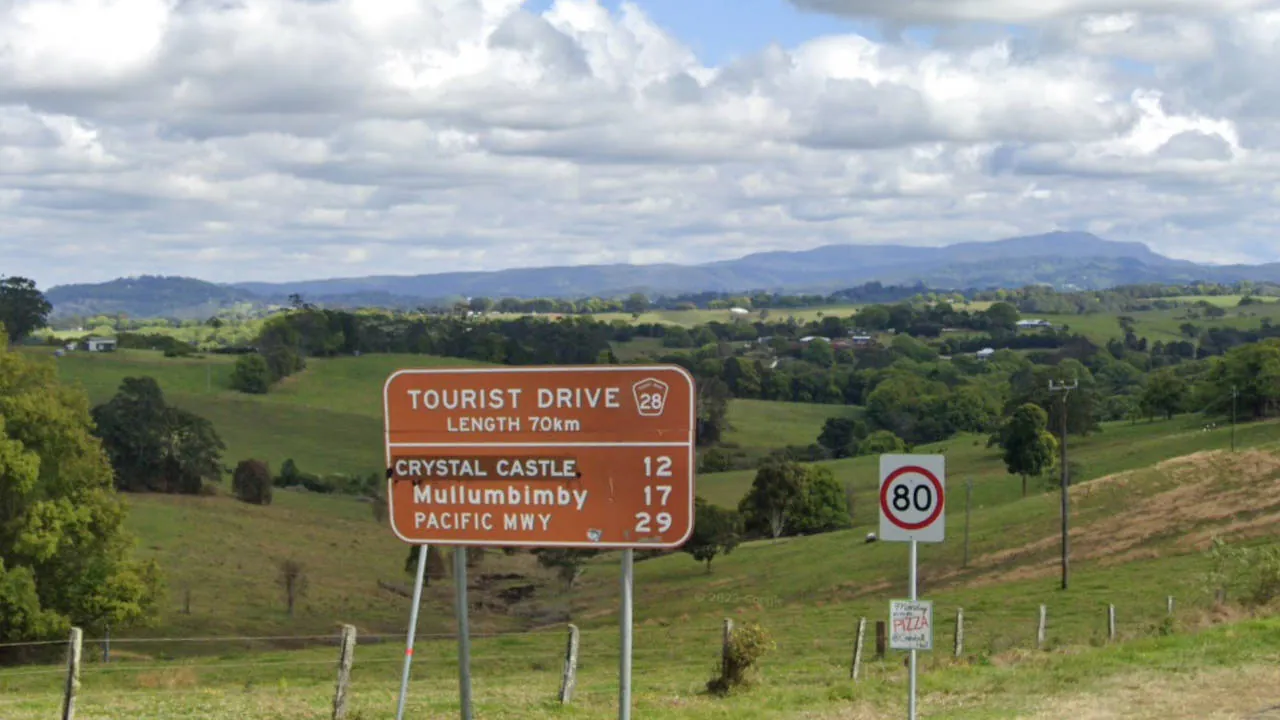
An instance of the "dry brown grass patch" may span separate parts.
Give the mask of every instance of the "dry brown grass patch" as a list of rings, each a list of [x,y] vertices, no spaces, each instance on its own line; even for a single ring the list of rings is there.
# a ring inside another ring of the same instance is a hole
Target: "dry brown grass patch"
[[[1125,510],[1071,528],[1073,557],[1083,560],[1096,560],[1108,565],[1161,557],[1168,550],[1147,545],[1154,538],[1177,536],[1171,547],[1180,551],[1198,551],[1206,549],[1212,537],[1256,537],[1274,533],[1280,525],[1280,454],[1257,449],[1233,454],[1222,451],[1201,452],[1166,460],[1147,470],[1129,471],[1105,477],[1071,488],[1072,496],[1086,496],[1104,489],[1127,486],[1148,472],[1163,473],[1173,483],[1172,487],[1134,498]],[[978,556],[971,562],[967,586],[976,587],[1021,580],[1040,579],[1058,571],[1057,559],[1050,555],[1060,544],[1060,534],[1054,533],[1020,546]],[[935,582],[948,580],[965,573],[957,569],[935,575]],[[1252,517],[1239,517],[1252,512]]]
[[[149,672],[139,673],[134,681],[139,689],[152,690],[169,690],[195,688],[199,682],[199,676],[195,669],[188,667],[180,667]]]
[[[1010,716],[1038,720],[1070,718],[1074,720],[1096,720],[1119,718],[1130,720],[1212,720],[1220,718],[1271,718],[1275,715],[1259,715],[1261,711],[1280,703],[1280,667],[1252,666],[1226,670],[1204,671],[1188,674],[1172,674],[1149,671],[1129,673],[1111,678],[1085,692],[1057,696],[1039,701],[1027,712]]]

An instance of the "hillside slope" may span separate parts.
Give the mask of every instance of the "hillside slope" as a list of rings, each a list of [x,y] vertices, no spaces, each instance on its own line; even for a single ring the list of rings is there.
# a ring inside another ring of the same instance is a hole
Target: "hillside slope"
[[[406,599],[379,582],[405,589],[404,550],[367,502],[279,491],[272,507],[250,507],[229,498],[130,497],[130,523],[147,555],[157,558],[172,578],[172,600],[159,627],[147,633],[172,636],[192,633],[288,635],[322,632],[340,622],[357,622],[365,632],[394,632],[404,624]],[[1280,499],[1280,424],[1248,425],[1239,435],[1240,446],[1261,448],[1235,454],[1212,449],[1147,467],[1151,454],[1172,457],[1187,441],[1172,424],[1152,423],[1144,451],[1119,455],[1117,445],[1134,443],[1135,435],[1075,451],[1084,464],[1118,470],[1072,490],[1078,571],[1128,579],[1114,585],[1116,593],[1150,593],[1152,582],[1182,596],[1196,579],[1166,574],[1199,564],[1196,555],[1214,531],[1248,538],[1277,533]],[[809,615],[833,603],[875,604],[899,587],[905,576],[903,548],[890,543],[865,546],[860,539],[879,522],[869,495],[877,480],[873,473],[836,474],[855,489],[856,528],[813,537],[750,543],[715,561],[709,577],[701,564],[680,553],[637,564],[637,617],[646,623],[717,615],[725,603],[750,616],[756,612]],[[999,462],[984,447],[982,459],[951,463],[947,542],[921,548],[921,572],[929,592],[988,594],[988,587],[1024,580],[1032,595],[1053,585],[1034,582],[1055,573],[1057,498],[1050,490],[1019,498],[1016,479],[989,469]],[[571,596],[527,555],[506,556],[494,551],[476,572],[474,627],[488,631],[535,627],[562,622],[568,612],[584,627],[607,627],[617,611],[616,553],[606,553],[591,563]],[[298,617],[286,618],[274,577],[276,560],[298,558],[310,569],[312,590]],[[447,579],[426,593],[432,609],[423,631],[448,631],[450,593]],[[963,548],[963,479],[974,479],[970,566],[960,570]],[[1226,438],[1222,430],[1200,433],[1208,446],[1221,447]],[[188,588],[197,597],[192,615],[179,613]],[[1158,562],[1132,576],[1123,563]],[[824,611],[809,619],[816,622],[836,621]],[[720,593],[724,602],[707,603],[708,593]]]

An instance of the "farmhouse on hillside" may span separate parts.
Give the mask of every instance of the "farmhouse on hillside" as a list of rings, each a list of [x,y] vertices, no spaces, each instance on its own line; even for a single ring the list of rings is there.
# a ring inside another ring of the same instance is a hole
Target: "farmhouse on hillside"
[[[85,347],[90,352],[110,352],[116,350],[118,341],[114,338],[101,338],[91,337],[85,341]]]

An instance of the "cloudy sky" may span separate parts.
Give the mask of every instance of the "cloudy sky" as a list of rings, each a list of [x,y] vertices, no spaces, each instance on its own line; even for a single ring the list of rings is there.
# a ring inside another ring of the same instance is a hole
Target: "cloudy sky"
[[[693,262],[839,242],[937,244],[1074,228],[1146,243],[1167,255],[1216,262],[1280,260],[1280,0],[367,0],[0,0],[0,275],[24,274],[45,285],[146,273],[183,274],[217,281],[294,279],[601,262]]]

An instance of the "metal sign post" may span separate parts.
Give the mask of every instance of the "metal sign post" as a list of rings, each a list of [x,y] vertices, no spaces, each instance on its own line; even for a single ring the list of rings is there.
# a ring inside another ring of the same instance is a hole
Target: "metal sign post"
[[[470,654],[467,589],[467,548],[463,546],[454,547],[455,595],[455,610],[458,626],[459,676],[461,714],[462,720],[472,720],[471,701]]]
[[[619,676],[620,685],[619,694],[619,720],[629,720],[631,707],[631,677],[632,655],[634,566],[632,549],[628,548],[622,551],[621,596],[621,615],[620,619],[621,641]]]
[[[692,376],[680,366],[601,366],[466,368],[399,370],[388,377],[383,389],[388,515],[392,533],[407,543],[422,545],[397,720],[402,720],[425,567],[425,545],[454,546],[462,719],[471,719],[471,705],[465,547],[622,549],[619,717],[630,718],[633,626],[634,549],[677,549],[693,532],[696,407],[697,392]]]
[[[427,545],[421,545],[419,551],[417,571],[413,595],[403,668],[401,685],[397,708],[396,720],[403,720],[407,697],[411,666],[422,591],[425,572],[428,549]]]
[[[917,650],[913,647],[909,652],[909,693],[908,714],[909,720],[916,720],[917,716]],[[909,598],[913,602],[917,600],[918,540],[912,539],[910,545]]]
[[[918,651],[932,649],[932,606],[918,601],[918,542],[942,542],[945,537],[945,457],[938,455],[881,455],[880,460],[880,540],[909,543],[909,601],[891,601],[891,648],[909,650],[909,676],[908,719],[917,719],[917,703]]]

